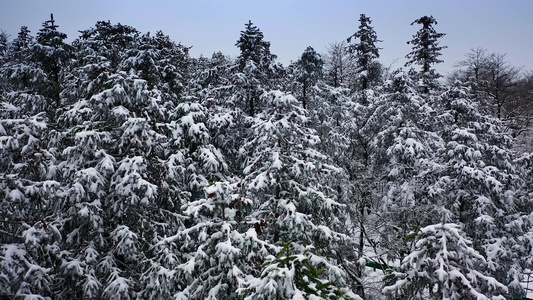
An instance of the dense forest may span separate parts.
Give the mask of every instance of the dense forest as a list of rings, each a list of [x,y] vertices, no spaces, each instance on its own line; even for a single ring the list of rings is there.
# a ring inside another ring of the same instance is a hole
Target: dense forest
[[[488,299],[523,299],[526,295],[533,259],[533,156],[528,150],[528,133],[533,97],[533,75],[511,65],[504,55],[474,48],[447,78],[434,69],[443,59],[436,19],[427,15],[414,21],[406,66],[393,70],[379,63],[380,41],[369,17],[363,14],[354,23],[354,34],[332,44],[322,56],[309,46],[296,61],[287,66],[278,63],[262,31],[250,21],[235,36],[240,55],[233,58],[217,52],[210,57],[190,58],[187,46],[176,43],[163,33],[142,33],[130,26],[100,20],[69,44],[52,17],[33,37],[25,25],[12,41],[5,33],[0,35],[0,295],[4,299]]]

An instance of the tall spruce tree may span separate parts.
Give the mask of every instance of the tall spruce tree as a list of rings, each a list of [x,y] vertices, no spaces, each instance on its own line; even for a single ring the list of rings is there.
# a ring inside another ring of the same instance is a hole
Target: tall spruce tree
[[[302,104],[304,109],[307,109],[307,99],[310,87],[316,83],[322,76],[322,68],[324,63],[320,55],[310,46],[305,49],[305,50],[301,57],[297,63],[297,81],[302,84]]]
[[[429,73],[432,65],[443,62],[439,57],[443,49],[447,48],[447,46],[439,46],[438,40],[444,36],[444,33],[437,33],[433,26],[437,25],[437,21],[431,16],[424,16],[411,23],[411,25],[417,24],[422,25],[422,28],[414,35],[412,40],[406,43],[413,45],[413,51],[406,55],[408,62],[404,65],[409,66],[414,64],[422,66],[422,73]]]
[[[28,36],[28,44],[19,48],[11,47],[8,55],[10,59],[0,66],[3,83],[1,96],[0,129],[0,159],[1,163],[0,180],[1,214],[6,217],[2,221],[0,237],[0,273],[5,274],[0,281],[0,291],[9,295],[32,297],[60,297],[56,291],[57,287],[61,285],[60,275],[52,270],[57,266],[63,264],[61,233],[61,223],[57,220],[61,209],[58,203],[59,195],[63,188],[57,178],[57,153],[53,148],[51,141],[50,117],[57,107],[57,102],[51,100],[50,86],[54,84],[40,62],[34,59],[41,49],[39,45],[30,43]],[[28,33],[23,27],[22,33]]]
[[[246,29],[241,32],[241,36],[235,45],[239,48],[240,54],[238,58],[240,71],[244,70],[247,62],[251,61],[259,67],[267,66],[270,61],[275,58],[270,52],[270,42],[264,40],[264,35],[262,31],[250,21],[246,25],[245,23]]]
[[[448,47],[439,45],[439,39],[446,35],[443,33],[437,33],[433,26],[437,24],[437,21],[431,16],[424,16],[414,21],[411,25],[418,24],[422,26],[413,37],[413,39],[407,43],[412,45],[412,51],[406,55],[407,60],[405,66],[410,66],[414,64],[421,66],[421,71],[418,77],[419,81],[419,88],[423,94],[430,94],[430,91],[435,90],[439,85],[437,78],[441,77],[432,66],[433,65],[443,62],[439,57],[442,55],[441,51]]]
[[[401,259],[409,252],[409,246],[403,238],[415,227],[427,225],[432,223],[432,212],[439,209],[427,200],[425,188],[430,182],[431,174],[427,171],[434,167],[434,153],[442,147],[442,140],[433,130],[431,114],[433,110],[416,89],[414,82],[408,73],[400,70],[394,73],[392,78],[386,83],[386,93],[377,99],[372,117],[369,121],[372,125],[366,125],[374,131],[370,146],[372,150],[370,154],[370,161],[378,178],[383,178],[382,188],[374,191],[378,213],[369,217],[380,226],[378,237],[379,247],[390,260]]]
[[[107,22],[98,22],[96,28],[81,32],[83,37],[75,42],[78,49],[77,63],[73,68],[62,95],[65,106],[61,121],[61,151],[63,163],[59,167],[67,192],[62,195],[62,204],[65,210],[63,232],[70,255],[63,271],[69,278],[64,285],[68,297],[77,294],[84,298],[129,299],[142,295],[147,297],[160,295],[161,286],[147,284],[160,269],[166,257],[155,245],[168,231],[174,232],[183,226],[175,208],[181,206],[182,187],[174,183],[180,182],[179,166],[175,166],[176,159],[166,149],[171,149],[170,140],[175,134],[172,126],[168,126],[170,113],[177,104],[179,90],[171,87],[181,83],[173,74],[166,73],[154,57],[161,58],[161,63],[174,59],[177,67],[188,60],[181,47],[164,44],[164,36],[157,35],[161,43],[146,36],[139,36],[134,28],[118,24],[114,26]],[[148,69],[154,74],[145,74]]]
[[[16,50],[20,51],[20,50],[28,48],[33,38],[30,34],[31,31],[29,30],[27,26],[22,26],[17,36],[13,42],[13,46]]]
[[[352,57],[355,61],[356,66],[355,75],[356,85],[354,88],[363,90],[363,91],[379,82],[381,70],[381,67],[376,60],[379,56],[379,51],[381,48],[377,47],[377,43],[382,41],[377,39],[377,35],[374,29],[370,24],[372,23],[371,19],[364,14],[361,14],[359,20],[360,24],[357,32],[356,32],[346,40],[349,44],[347,48]],[[351,42],[353,38],[354,42],[352,44]]]
[[[309,127],[306,113],[293,96],[277,91],[273,91],[263,95],[261,99],[266,109],[255,118],[250,134],[241,151],[245,155],[243,184],[246,197],[252,200],[254,209],[250,215],[250,220],[256,224],[255,231],[261,239],[276,247],[276,256],[265,257],[266,266],[260,275],[252,274],[247,279],[245,293],[249,299],[264,299],[299,297],[303,294],[313,295],[319,299],[334,297],[338,290],[328,283],[337,279],[339,286],[347,286],[345,272],[338,266],[336,254],[341,245],[350,244],[350,239],[337,231],[342,227],[343,214],[334,213],[342,210],[345,204],[339,202],[340,198],[337,192],[344,177],[342,170],[329,163],[328,157],[315,149],[319,139],[314,130]],[[290,274],[310,268],[318,272],[306,282]],[[294,268],[297,261],[305,265],[299,270]],[[316,286],[316,280],[325,284]],[[346,295],[353,295],[348,289]]]
[[[44,22],[36,37],[37,42],[32,50],[33,61],[44,71],[48,79],[48,83],[43,94],[53,102],[51,108],[56,109],[60,107],[61,76],[62,76],[61,71],[68,63],[71,56],[71,47],[63,41],[67,38],[67,35],[57,30],[59,26],[55,24],[55,21],[52,13],[50,20]],[[49,116],[53,117],[53,112],[49,112]]]
[[[239,73],[236,74],[234,81],[237,86],[241,89],[242,97],[246,104],[246,110],[250,116],[254,116],[257,110],[258,97],[262,94],[269,85],[269,80],[274,70],[272,63],[277,56],[270,54],[270,42],[264,40],[264,36],[259,28],[250,21],[246,25],[246,29],[242,31],[239,39],[235,45],[239,48],[240,54],[237,59]]]

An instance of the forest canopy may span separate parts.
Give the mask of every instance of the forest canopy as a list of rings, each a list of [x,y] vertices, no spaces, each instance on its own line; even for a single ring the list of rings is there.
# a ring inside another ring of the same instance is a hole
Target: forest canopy
[[[369,16],[361,14],[354,25],[354,34],[340,42],[333,42],[325,55],[308,46],[297,60],[287,66],[278,63],[265,34],[250,20],[236,36],[237,58],[217,52],[210,57],[191,58],[188,47],[175,42],[162,32],[142,33],[131,26],[99,21],[69,44],[52,16],[35,35],[24,25],[13,40],[0,33],[0,297],[27,299],[526,299],[533,260],[533,177],[530,130],[533,90],[533,75],[511,65],[503,55],[474,47],[447,78],[434,69],[443,59],[437,20],[430,15],[413,20],[412,52],[406,53],[407,65],[394,70],[379,63],[380,41]]]

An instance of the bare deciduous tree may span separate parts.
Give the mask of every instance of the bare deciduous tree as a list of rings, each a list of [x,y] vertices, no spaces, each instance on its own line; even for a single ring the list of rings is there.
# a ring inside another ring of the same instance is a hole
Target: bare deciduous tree
[[[520,68],[513,66],[506,58],[506,54],[494,53],[489,53],[486,49],[475,48],[465,55],[465,59],[459,62],[454,65],[459,69],[451,75],[449,79],[454,80],[458,79],[468,84],[485,111],[490,113],[505,123],[507,127],[515,137],[524,131],[529,126],[531,106],[528,102],[531,97],[531,85],[528,85],[528,80],[523,75]]]

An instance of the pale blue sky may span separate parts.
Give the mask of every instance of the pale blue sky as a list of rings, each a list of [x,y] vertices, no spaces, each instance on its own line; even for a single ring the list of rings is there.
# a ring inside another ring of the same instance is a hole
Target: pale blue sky
[[[383,40],[380,61],[387,66],[397,59],[393,67],[400,67],[411,47],[406,43],[419,28],[410,24],[413,20],[424,15],[432,15],[438,20],[437,31],[447,34],[440,43],[448,47],[441,58],[446,61],[438,69],[444,74],[472,48],[481,47],[493,52],[505,53],[512,64],[533,71],[533,0],[396,0],[392,1],[378,0],[269,0],[197,0],[193,1],[163,0],[0,0],[0,29],[14,37],[22,25],[28,25],[33,35],[41,28],[41,24],[53,13],[60,30],[68,34],[70,42],[79,36],[77,31],[90,28],[100,19],[132,26],[142,32],[162,30],[174,40],[192,48],[191,55],[195,57],[201,54],[209,56],[216,50],[234,56],[238,55],[238,50],[234,45],[245,25],[249,19],[262,30],[266,40],[271,41],[271,51],[277,55],[280,62],[286,64],[298,58],[307,46],[313,46],[318,52],[325,53],[329,43],[345,39],[357,30],[359,14],[364,13],[371,18],[379,39]]]

